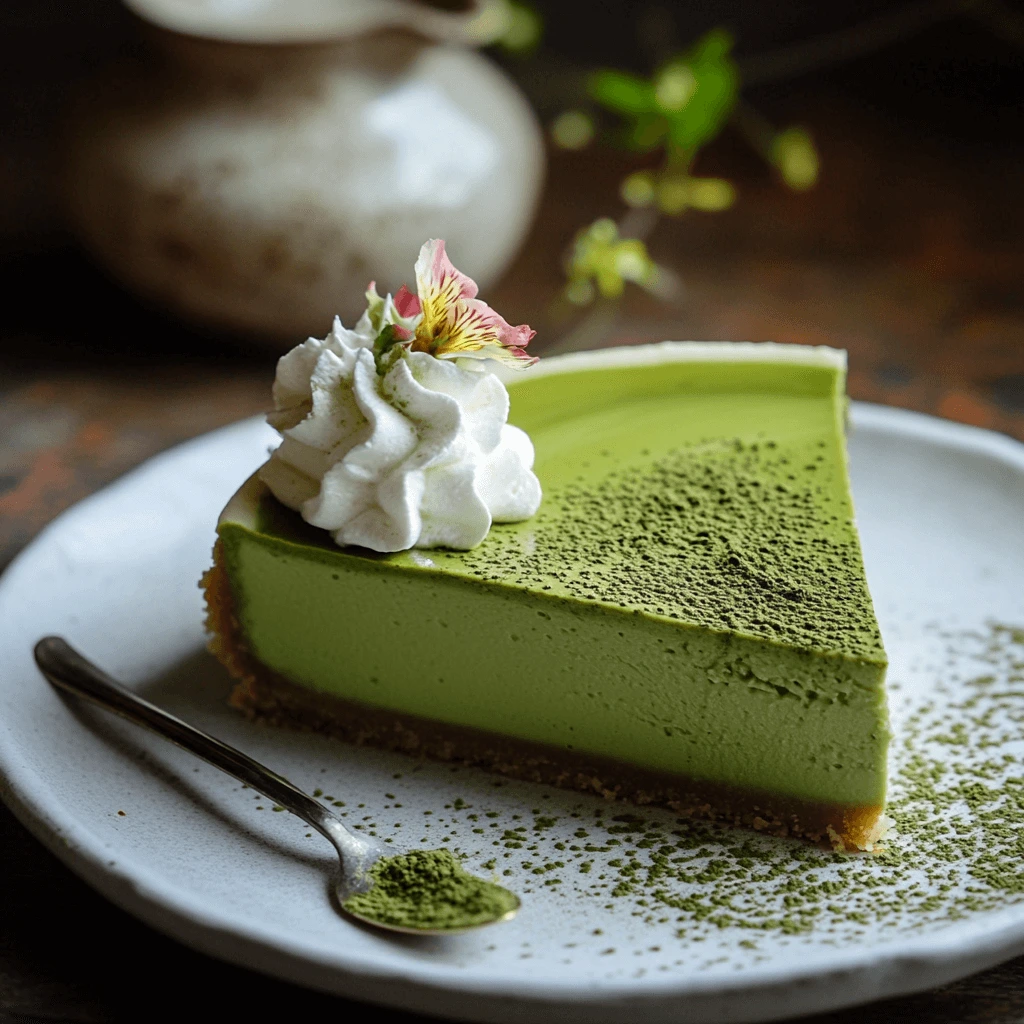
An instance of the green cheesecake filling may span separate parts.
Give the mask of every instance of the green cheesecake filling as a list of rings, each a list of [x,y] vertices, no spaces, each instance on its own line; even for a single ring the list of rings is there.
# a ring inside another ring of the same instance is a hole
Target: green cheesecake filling
[[[888,734],[884,687],[886,660],[864,576],[846,472],[844,371],[837,363],[688,360],[647,365],[581,366],[511,382],[512,421],[532,436],[545,500],[533,520],[493,528],[483,544],[468,552],[434,550],[382,555],[338,547],[250,481],[225,511],[219,530],[239,622],[250,650],[261,663],[299,685],[347,700],[622,761],[642,768],[822,803],[879,807],[884,803]]]

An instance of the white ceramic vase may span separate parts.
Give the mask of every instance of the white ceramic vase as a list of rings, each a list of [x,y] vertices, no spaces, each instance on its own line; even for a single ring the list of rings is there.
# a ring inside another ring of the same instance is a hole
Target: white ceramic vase
[[[266,0],[228,4],[214,0],[131,0],[153,29],[148,57],[109,69],[84,90],[73,116],[67,166],[67,203],[73,225],[88,248],[123,284],[187,318],[283,347],[306,335],[324,335],[336,313],[350,322],[364,306],[363,291],[372,278],[385,290],[410,282],[418,248],[427,237],[443,237],[454,263],[485,287],[510,263],[532,220],[543,172],[542,134],[526,101],[504,73],[469,47],[479,24],[480,8],[452,14],[409,0]]]

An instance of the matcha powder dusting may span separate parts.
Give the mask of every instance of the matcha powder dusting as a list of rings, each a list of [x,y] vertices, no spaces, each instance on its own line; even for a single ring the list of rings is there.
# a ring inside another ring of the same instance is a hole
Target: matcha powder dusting
[[[607,912],[636,926],[630,957],[647,941],[677,958],[656,968],[670,970],[685,962],[714,965],[754,963],[783,949],[839,947],[924,932],[1024,904],[1024,627],[991,622],[968,629],[921,623],[916,657],[899,667],[889,685],[894,728],[889,812],[896,827],[874,856],[841,854],[802,843],[680,818],[661,811],[637,813],[622,804],[542,793],[539,806],[505,816],[479,796],[472,806],[460,798],[445,807],[444,828],[460,829],[466,856],[512,878],[539,902],[564,906],[585,898],[587,913]],[[439,915],[449,929],[473,923],[477,885],[513,901],[511,894],[464,873],[451,853],[436,851],[379,861],[376,888],[351,908],[385,922],[430,929]],[[435,897],[424,883],[435,878],[441,883]],[[437,828],[443,816],[431,811],[427,819]]]
[[[369,891],[350,897],[342,906],[355,916],[391,926],[426,931],[452,931],[469,928],[501,919],[518,908],[519,899],[507,889],[469,874],[453,854],[446,850],[427,850],[380,858],[369,871],[374,885]]]

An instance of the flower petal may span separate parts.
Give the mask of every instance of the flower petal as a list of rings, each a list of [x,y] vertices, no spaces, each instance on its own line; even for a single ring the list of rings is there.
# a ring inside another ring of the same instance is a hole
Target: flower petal
[[[424,244],[416,264],[416,278],[423,315],[417,324],[411,350],[426,352],[439,358],[469,357],[483,359],[492,358],[514,365],[532,361],[523,350],[535,332],[525,325],[513,327],[483,301],[476,298],[477,286],[470,278],[458,271],[447,257],[443,240],[434,239]]]
[[[526,357],[524,350],[537,332],[525,324],[516,326],[509,325],[501,316],[495,313],[499,339],[501,345],[525,359]],[[530,357],[531,362],[537,362],[537,357]]]
[[[395,308],[399,316],[403,318],[412,317],[418,315],[422,312],[422,308],[419,298],[411,293],[404,283],[394,297],[393,302]]]
[[[364,316],[368,318],[371,329],[375,335],[381,328],[381,323],[385,300],[377,293],[375,280],[368,284],[365,294],[367,306]]]
[[[437,293],[444,292],[451,295],[453,299],[458,297],[473,298],[478,294],[478,287],[472,279],[455,268],[446,254],[444,239],[429,239],[421,248],[415,267],[417,287],[420,298],[425,301]]]
[[[416,283],[423,312],[422,319],[416,330],[418,343],[422,350],[433,353],[438,344],[449,332],[449,323],[453,319],[456,304],[462,297],[471,298],[477,294],[477,286],[470,278],[458,271],[447,257],[443,240],[432,239],[425,243],[421,249],[415,268]]]
[[[441,340],[433,352],[439,358],[467,357],[484,359],[491,358],[513,365],[536,362],[523,350],[535,333],[528,325],[511,326],[495,311],[480,299],[464,299],[457,302],[447,336]]]

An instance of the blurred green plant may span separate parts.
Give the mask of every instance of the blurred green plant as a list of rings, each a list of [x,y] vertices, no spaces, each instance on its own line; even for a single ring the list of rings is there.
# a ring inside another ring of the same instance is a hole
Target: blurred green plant
[[[532,5],[521,0],[490,0],[482,5],[471,30],[477,42],[482,45],[492,45],[511,55],[522,57],[531,55],[538,47],[543,35],[543,21],[539,13]]]
[[[551,126],[551,133],[553,140],[558,147],[569,150],[579,150],[587,147],[594,138],[595,130],[594,120],[586,112],[578,110],[568,110],[556,117]]]
[[[795,127],[779,132],[771,142],[770,161],[776,166],[784,181],[792,190],[803,190],[813,187],[817,180],[819,169],[819,157],[811,136],[805,129]]]
[[[808,130],[794,126],[778,132],[740,101],[741,76],[732,55],[733,38],[724,29],[715,29],[702,36],[690,49],[667,60],[648,77],[613,69],[598,70],[589,76],[586,93],[597,107],[617,117],[618,125],[611,138],[637,154],[661,153],[659,166],[630,173],[620,184],[619,196],[630,208],[651,210],[656,215],[678,216],[686,211],[717,212],[730,208],[736,200],[736,188],[726,179],[693,175],[693,165],[702,148],[714,140],[731,120],[791,190],[807,190],[817,182],[820,158]],[[613,221],[603,217],[578,234],[567,262],[566,298],[583,306],[599,295],[608,299],[620,296],[627,281],[652,289],[659,272],[641,238],[621,238]],[[593,110],[571,109],[559,114],[551,124],[551,136],[556,146],[570,150],[583,150],[598,137],[598,118]]]
[[[656,290],[661,272],[649,255],[644,241],[633,238],[621,238],[617,224],[610,218],[601,218],[577,233],[567,265],[568,281],[565,294],[569,300],[579,305],[589,304],[598,294],[607,299],[616,299],[622,294],[626,282],[631,282],[652,291]]]
[[[597,71],[591,77],[587,87],[591,98],[606,109],[621,116],[625,123],[623,136],[627,148],[644,153],[664,146],[667,162],[674,167],[688,167],[700,147],[718,135],[729,116],[738,94],[739,73],[730,56],[732,38],[723,30],[715,30],[703,36],[691,50],[668,61],[650,79],[614,70]]]

